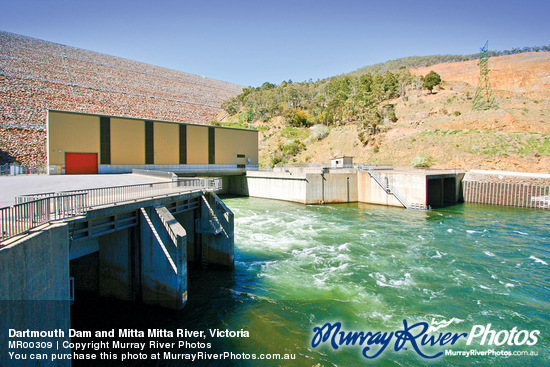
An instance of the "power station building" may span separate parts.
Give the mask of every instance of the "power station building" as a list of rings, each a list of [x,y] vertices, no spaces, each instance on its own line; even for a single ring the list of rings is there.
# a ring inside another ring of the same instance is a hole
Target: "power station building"
[[[125,173],[137,169],[156,169],[176,172],[195,171],[227,171],[245,169],[253,169],[258,167],[258,131],[242,129],[152,120],[110,116],[50,110],[47,119],[47,161],[49,174]]]

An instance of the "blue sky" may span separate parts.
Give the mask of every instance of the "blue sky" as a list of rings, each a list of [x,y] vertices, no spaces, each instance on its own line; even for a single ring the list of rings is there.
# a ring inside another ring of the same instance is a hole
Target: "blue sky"
[[[416,0],[374,1],[339,0],[295,1],[281,0],[274,1],[166,0],[147,1],[87,0],[0,0],[0,30],[24,35],[244,85],[258,86],[267,81],[278,84],[284,80],[300,81],[323,78],[355,70],[364,66],[401,57],[419,55],[476,53],[488,39],[490,50],[502,50],[516,47],[550,45],[550,0],[496,1],[476,0],[444,1]]]

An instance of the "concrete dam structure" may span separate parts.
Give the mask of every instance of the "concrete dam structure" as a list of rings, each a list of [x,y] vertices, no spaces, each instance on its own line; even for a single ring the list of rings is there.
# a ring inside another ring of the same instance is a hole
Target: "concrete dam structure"
[[[456,171],[400,169],[363,166],[339,167],[304,167],[280,167],[270,171],[226,172],[211,170],[207,173],[221,177],[200,178],[178,177],[175,172],[135,171],[148,179],[157,178],[160,182],[18,196],[13,206],[0,208],[0,266],[4,271],[0,273],[0,330],[70,330],[71,302],[83,292],[180,311],[193,295],[188,293],[189,264],[234,268],[234,215],[215,193],[226,193],[311,204],[359,202],[423,210],[455,204],[475,195],[470,181],[481,178]],[[7,345],[1,345],[0,365],[29,365],[24,361],[7,360]],[[52,361],[49,365],[68,366],[70,361]],[[547,196],[547,191],[537,188],[533,193]]]
[[[225,192],[247,196],[288,201],[306,204],[348,203],[355,202],[424,210],[449,206],[460,202],[538,209],[550,209],[550,175],[526,173],[491,171],[471,171],[400,168],[356,165],[344,167],[306,165],[308,166],[281,166],[269,171],[248,171],[244,174],[223,177]]]
[[[70,303],[81,291],[94,292],[103,296],[155,305],[174,310],[183,308],[188,298],[187,287],[188,262],[233,269],[234,229],[233,214],[215,194],[221,189],[221,179],[184,179],[153,184],[133,185],[24,196],[18,198],[19,203],[1,210],[2,233],[0,251],[0,330],[68,330],[70,326]],[[29,365],[23,362],[0,360],[0,365]],[[7,345],[1,345],[0,358],[7,358]],[[60,361],[49,365],[70,365],[70,361]]]
[[[226,185],[231,193],[249,196],[290,201],[307,204],[344,203],[357,202],[417,209],[427,209],[431,207],[441,207],[456,204],[462,200],[461,189],[461,182],[464,175],[463,171],[406,169],[394,169],[389,167],[356,166],[347,168],[314,166],[305,167],[277,167],[270,171],[249,171],[243,176],[233,176]]]

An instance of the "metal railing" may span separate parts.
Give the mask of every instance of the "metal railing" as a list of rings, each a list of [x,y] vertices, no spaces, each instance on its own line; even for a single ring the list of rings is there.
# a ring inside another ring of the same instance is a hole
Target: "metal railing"
[[[375,165],[368,165],[361,164],[357,165],[357,167],[358,170],[370,171],[379,170],[394,170],[394,167],[392,166],[387,166],[379,165],[381,166]]]
[[[222,182],[221,178],[215,177],[211,178],[179,178],[178,181],[175,181],[179,187],[196,188],[203,188],[209,190],[218,191],[222,189]]]
[[[378,174],[372,169],[367,169],[367,171],[372,178],[377,182],[382,189],[384,189],[387,194],[392,195],[407,209],[424,210],[430,210],[430,207],[423,204],[417,203],[410,203],[396,188],[389,184],[382,181]]]
[[[57,195],[31,200],[8,207],[0,208],[0,241],[25,232],[31,229],[54,220],[58,220],[85,214],[86,212],[86,194],[72,194],[68,195]]]
[[[367,171],[372,178],[386,191],[386,193],[393,195],[404,207],[408,209],[412,207],[411,206],[405,198],[396,190],[393,187],[386,183],[382,182],[382,181],[376,172],[375,173],[372,169],[368,169]]]
[[[392,166],[378,166],[374,165],[354,164],[337,165],[325,164],[277,164],[273,167],[267,168],[262,168],[261,171],[269,171],[291,169],[299,169],[322,170],[341,170],[345,169],[368,170],[392,170],[395,168]]]
[[[37,166],[23,165],[6,163],[8,164],[0,165],[0,175],[28,175],[30,174],[35,175],[46,174],[47,172],[45,167],[41,166]]]
[[[0,240],[4,240],[22,233],[53,220],[59,220],[85,214],[90,209],[95,207],[149,198],[186,192],[194,190],[209,191],[219,191],[222,187],[222,178],[181,178],[176,181],[130,185],[56,192],[19,196],[15,198],[16,204],[9,207],[0,208]]]
[[[85,194],[88,208],[122,202],[176,193],[180,191],[196,190],[217,191],[222,188],[222,183],[220,178],[181,178],[175,181],[150,183],[87,189],[63,191],[54,193],[53,192],[19,196],[15,198],[16,204],[46,197],[64,195],[74,195]]]

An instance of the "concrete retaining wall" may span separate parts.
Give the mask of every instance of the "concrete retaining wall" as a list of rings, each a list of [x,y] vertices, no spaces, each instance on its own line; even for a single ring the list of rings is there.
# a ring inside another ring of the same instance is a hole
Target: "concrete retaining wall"
[[[379,179],[380,184],[366,170],[346,169],[312,169],[299,168],[268,172],[264,171],[248,172],[246,177],[231,177],[228,187],[229,192],[241,195],[311,204],[358,202],[400,207],[405,207],[393,193],[398,195],[414,208],[422,208],[452,205],[460,200],[460,181],[463,176],[464,172],[452,172],[441,170],[393,170],[389,169],[377,170],[372,173]],[[391,188],[391,193],[385,190]]]
[[[305,204],[339,203],[346,202],[357,202],[358,193],[357,180],[357,174],[352,172],[334,173],[329,173],[283,172],[271,172],[258,171],[254,172],[247,172],[246,177],[232,177],[230,184],[230,192],[241,195],[289,201]]]
[[[357,202],[358,200],[358,192],[357,173],[337,173],[315,174],[309,173],[311,174],[306,174],[307,183],[306,192],[306,204],[338,203]]]
[[[358,201],[364,203],[376,204],[383,205],[391,206],[404,207],[394,196],[389,194],[370,176],[368,172],[364,171],[358,171]],[[381,179],[385,181],[387,176],[380,175]]]
[[[253,197],[257,197],[290,201],[307,204],[307,180],[305,174],[280,173],[272,172],[256,172],[248,172],[246,176],[246,187],[241,186],[242,191],[237,194],[247,195]]]

